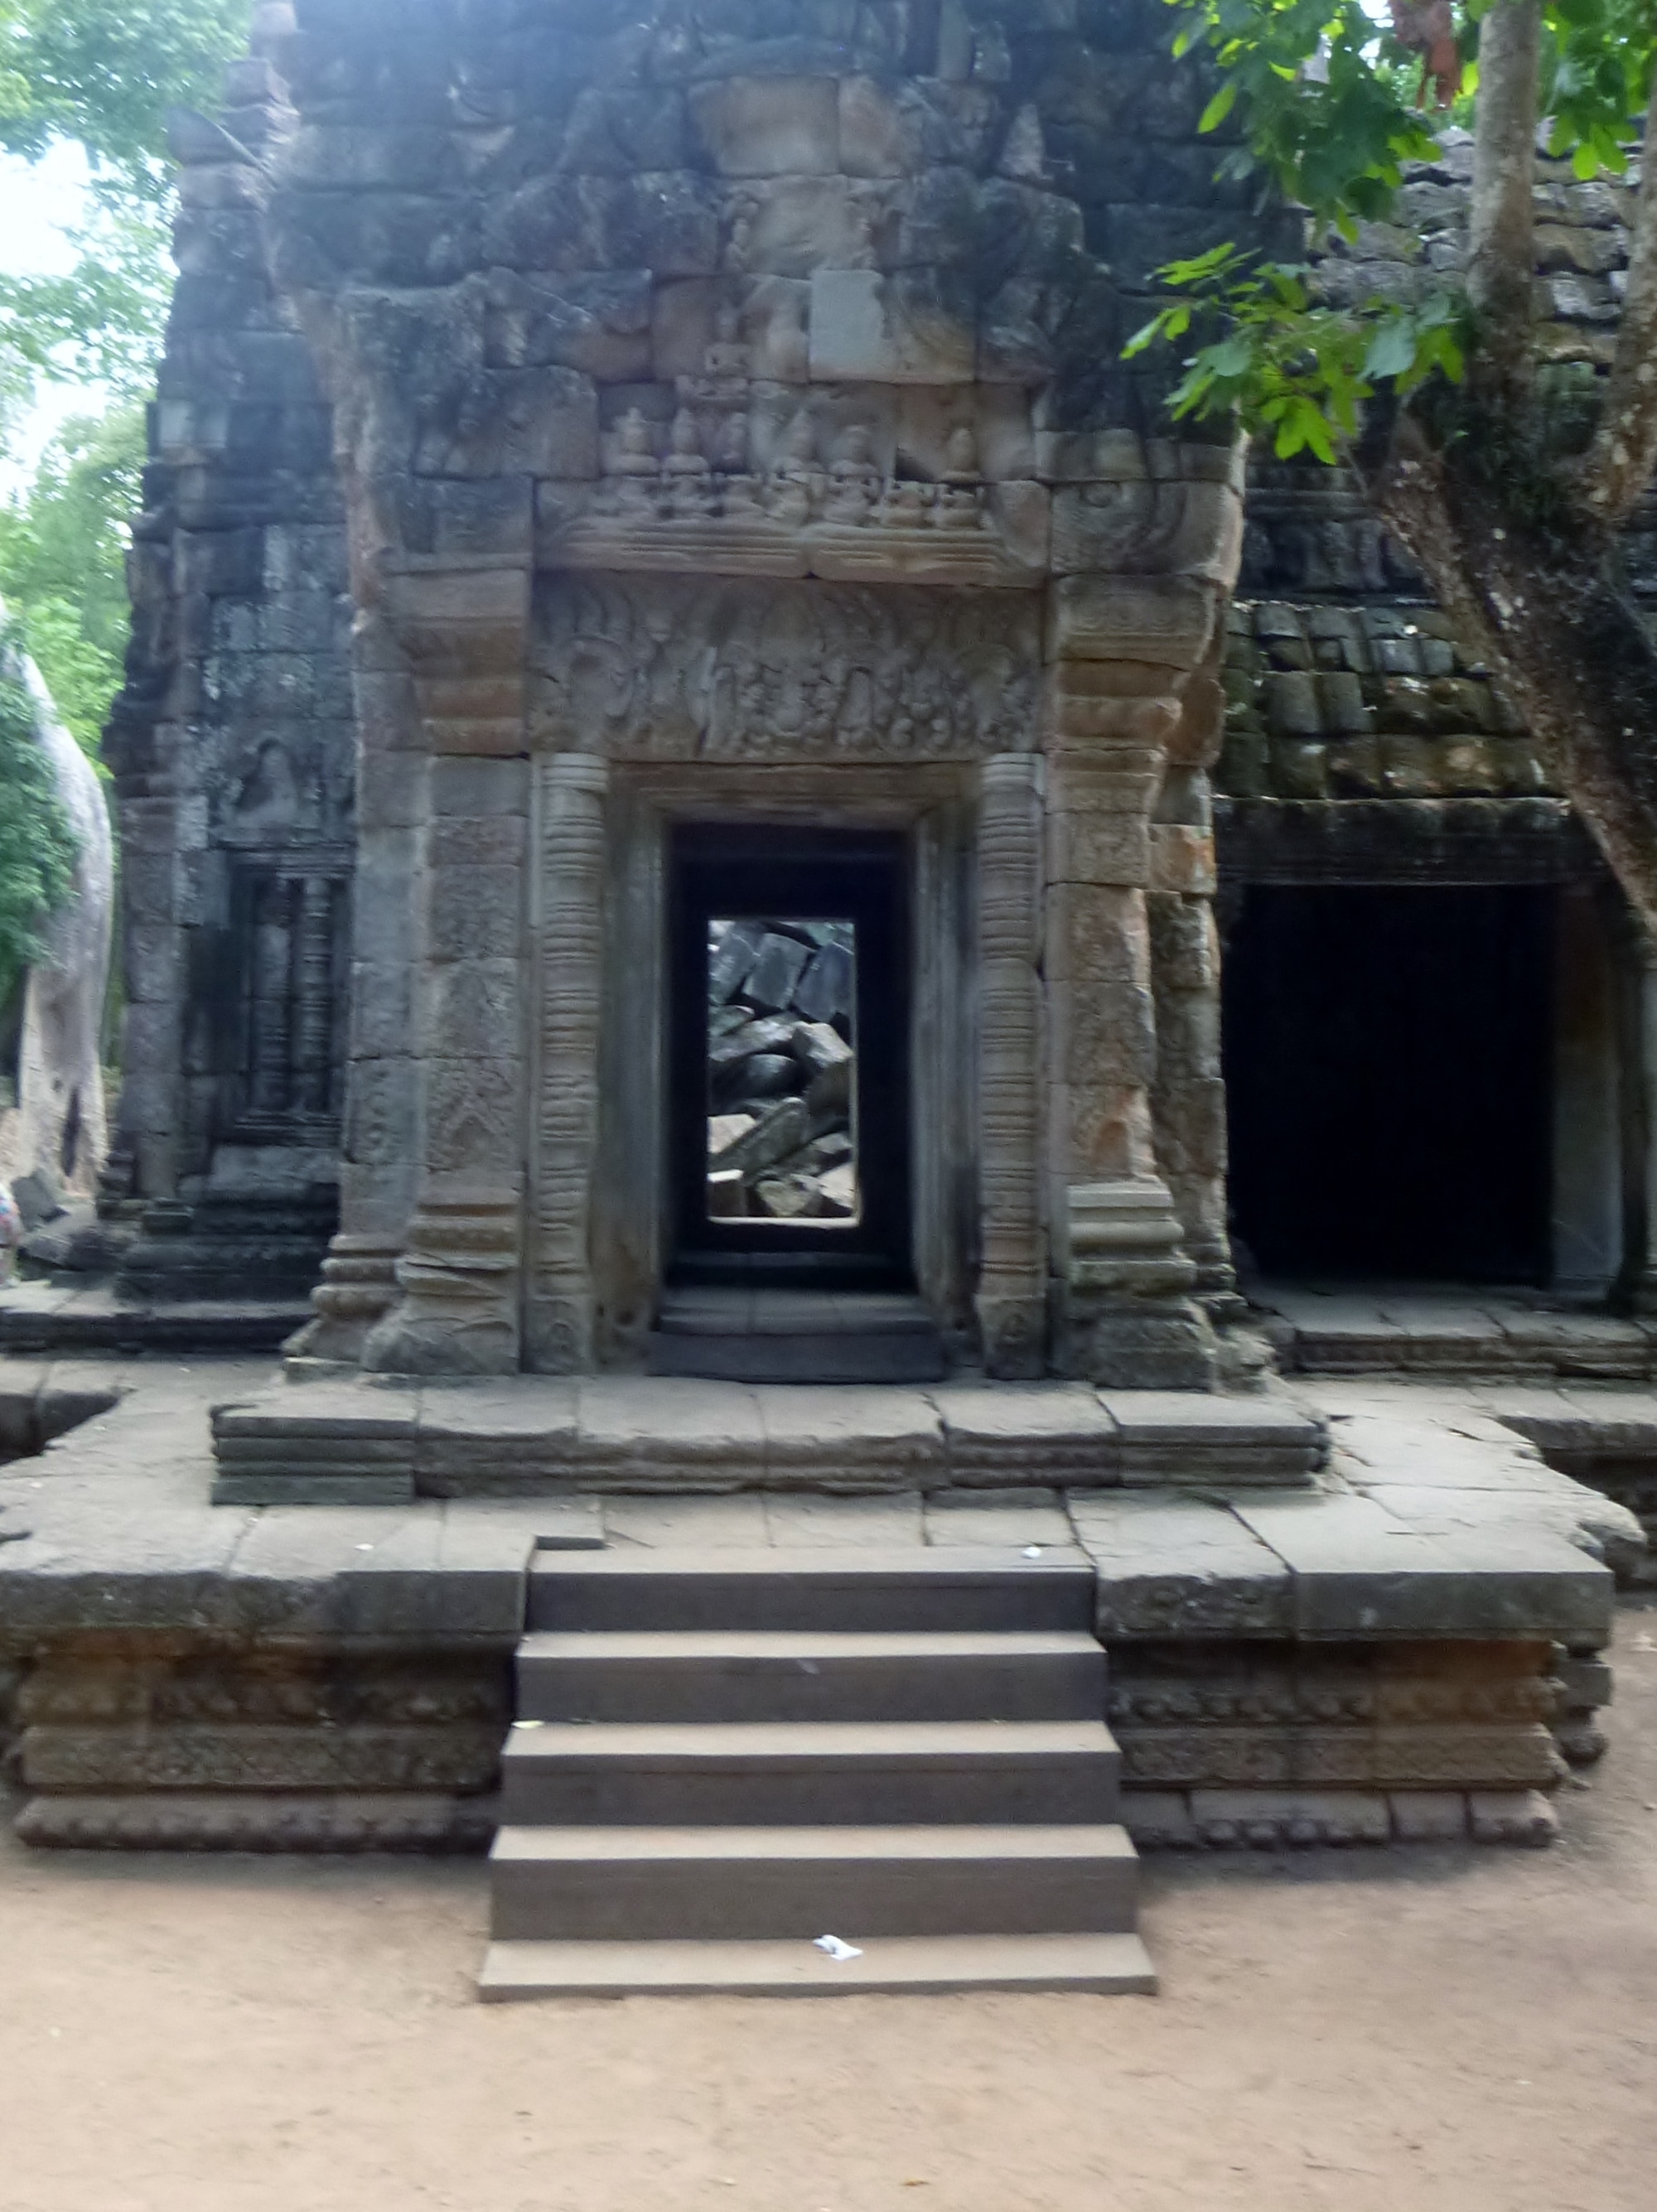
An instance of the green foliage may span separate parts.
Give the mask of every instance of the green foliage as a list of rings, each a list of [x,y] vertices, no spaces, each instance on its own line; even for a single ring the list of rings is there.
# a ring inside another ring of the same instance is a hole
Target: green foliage
[[[1569,155],[1577,176],[1586,179],[1605,171],[1620,174],[1627,167],[1630,126],[1648,101],[1657,40],[1657,13],[1648,0],[1552,0],[1545,9],[1542,112],[1551,120],[1549,150],[1557,156]]]
[[[170,106],[211,104],[222,66],[244,43],[248,10],[246,0],[0,0],[0,148],[34,159],[58,140],[82,143],[95,169],[113,173],[130,193],[160,202],[167,198],[166,118]]]
[[[1318,299],[1314,270],[1269,262],[1223,244],[1192,260],[1173,263],[1156,272],[1160,281],[1182,296],[1162,309],[1131,339],[1124,352],[1132,358],[1156,343],[1213,333],[1187,358],[1184,374],[1169,398],[1176,418],[1234,414],[1246,429],[1269,438],[1279,458],[1290,458],[1308,448],[1326,463],[1336,460],[1335,440],[1357,434],[1360,406],[1385,382],[1405,397],[1436,372],[1459,382],[1464,372],[1464,316],[1454,294],[1435,291],[1415,306],[1376,298],[1358,307],[1335,309]]]
[[[0,150],[33,160],[64,140],[84,149],[94,178],[88,218],[68,238],[77,258],[68,274],[47,278],[0,277],[0,416],[28,398],[39,379],[105,381],[121,397],[134,397],[149,384],[160,345],[173,276],[167,253],[173,184],[166,148],[167,112],[171,106],[212,105],[222,64],[244,44],[248,0],[0,0]]]
[[[100,382],[121,399],[137,399],[149,387],[163,333],[172,279],[167,224],[162,211],[140,198],[122,205],[100,197],[73,237],[80,258],[70,271],[52,276],[0,276],[0,396],[26,397],[38,379]]]
[[[17,671],[14,647],[0,631],[0,1006],[10,997],[22,969],[39,956],[41,924],[69,894],[78,848],[66,813],[58,796],[50,760],[36,741],[33,702]]]
[[[1406,58],[1357,0],[1169,0],[1185,17],[1174,43],[1177,54],[1205,46],[1221,73],[1222,84],[1202,120],[1202,129],[1212,131],[1238,106],[1243,135],[1220,162],[1220,175],[1257,176],[1284,196],[1304,203],[1321,222],[1350,226],[1355,218],[1375,219],[1386,213],[1406,161],[1427,157],[1433,150],[1432,137],[1402,94],[1399,72],[1380,66],[1383,58],[1397,64]]]
[[[1286,458],[1306,449],[1332,462],[1339,440],[1355,435],[1361,404],[1384,386],[1404,399],[1431,382],[1460,383],[1479,336],[1453,278],[1424,288],[1420,300],[1340,306],[1319,295],[1315,270],[1264,261],[1227,245],[1156,272],[1163,287],[1178,295],[1128,342],[1129,356],[1160,343],[1194,342],[1170,401],[1175,416],[1232,416]],[[1217,164],[1220,176],[1253,177],[1259,186],[1307,206],[1318,228],[1356,239],[1359,222],[1387,216],[1406,161],[1432,159],[1438,148],[1411,101],[1423,77],[1420,63],[1356,0],[1168,0],[1183,15],[1175,51],[1205,47],[1223,79],[1200,126],[1212,131],[1235,111],[1241,133]],[[1551,118],[1551,149],[1584,177],[1626,167],[1625,146],[1648,98],[1657,54],[1657,9],[1651,0],[1544,0],[1544,112]],[[1458,111],[1476,101],[1478,24],[1493,0],[1462,0],[1455,21],[1457,49],[1466,59]]]
[[[95,759],[100,733],[120,679],[129,621],[124,568],[129,517],[137,505],[144,437],[143,410],[129,404],[102,418],[72,418],[48,450],[33,483],[23,495],[0,509],[0,597],[7,605],[21,641],[37,662],[64,723]]]

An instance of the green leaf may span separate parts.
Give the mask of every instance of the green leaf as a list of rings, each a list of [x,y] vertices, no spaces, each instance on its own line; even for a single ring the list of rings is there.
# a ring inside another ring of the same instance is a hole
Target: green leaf
[[[1415,362],[1417,349],[1417,334],[1411,321],[1400,316],[1383,325],[1376,332],[1369,347],[1364,362],[1364,374],[1377,380],[1390,379],[1405,374]]]
[[[1237,97],[1238,87],[1235,78],[1228,78],[1210,100],[1203,112],[1198,125],[1199,133],[1205,135],[1217,128],[1230,112]]]

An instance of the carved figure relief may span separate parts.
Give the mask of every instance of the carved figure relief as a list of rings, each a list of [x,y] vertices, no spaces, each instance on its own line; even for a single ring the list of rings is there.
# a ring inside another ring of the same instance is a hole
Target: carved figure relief
[[[664,579],[645,591],[592,579],[548,583],[541,592],[537,619],[535,734],[542,746],[642,758],[953,760],[1035,749],[1039,636],[1036,604],[1022,592],[983,592],[963,602],[902,585],[878,589],[805,584],[722,586]]]
[[[986,495],[974,429],[963,420],[952,430],[938,482],[882,471],[873,423],[856,419],[833,432],[802,399],[764,466],[755,462],[753,349],[743,337],[740,311],[729,301],[718,308],[699,374],[675,380],[676,409],[666,428],[632,405],[605,438],[602,477],[586,495],[568,487],[565,521],[540,544],[543,567],[883,578],[973,585],[1040,582],[1040,568],[1001,534]],[[775,315],[764,335],[774,353],[778,336]],[[790,326],[798,349],[805,346],[804,327]]]

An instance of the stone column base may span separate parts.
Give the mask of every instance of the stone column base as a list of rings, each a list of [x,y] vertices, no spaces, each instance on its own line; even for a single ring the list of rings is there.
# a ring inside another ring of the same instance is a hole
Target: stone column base
[[[1218,1388],[1219,1350],[1213,1329],[1201,1307],[1190,1298],[1117,1298],[1095,1300],[1069,1299],[1059,1341],[1061,1371],[1111,1389],[1207,1392]]]
[[[403,1297],[367,1334],[361,1362],[368,1370],[393,1373],[476,1375],[516,1373],[520,1364],[518,1308],[519,1210],[518,1200],[476,1194],[440,1199],[430,1194],[422,1200],[410,1227],[408,1249],[395,1267]]]
[[[290,1339],[283,1349],[288,1360],[361,1365],[367,1334],[397,1301],[396,1265],[401,1246],[384,1239],[342,1232],[332,1239],[322,1267],[323,1281],[311,1292],[315,1317]]]
[[[1217,1344],[1208,1316],[1192,1295],[1198,1271],[1181,1245],[1181,1229],[1168,1188],[1159,1177],[1146,1176],[1076,1186],[1069,1193],[1070,1266],[1053,1329],[1059,1371],[1118,1389],[1213,1390],[1218,1379]]]

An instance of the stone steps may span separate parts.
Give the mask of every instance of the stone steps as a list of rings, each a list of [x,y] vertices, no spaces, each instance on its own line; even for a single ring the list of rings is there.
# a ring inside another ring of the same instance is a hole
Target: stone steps
[[[493,1933],[496,1939],[795,1939],[808,1942],[828,1929],[858,1940],[916,1935],[1129,1932],[1137,1902],[1137,1854],[1118,1824],[1059,1825],[502,1827],[493,1851]]]
[[[1097,1641],[1084,1630],[919,1632],[760,1631],[531,1632],[524,1638],[518,1657],[518,1711],[524,1720],[677,1723],[718,1712],[731,1722],[926,1722],[1068,1720],[1096,1717],[1104,1711],[1105,1656]]]
[[[571,1632],[592,1630],[963,1632],[1091,1629],[1094,1572],[1079,1552],[1053,1547],[1037,1559],[1008,1559],[990,1547],[881,1548],[845,1546],[807,1552],[676,1548],[670,1551],[537,1555],[529,1577],[527,1627]]]
[[[1119,1818],[1120,1754],[1102,1717],[1105,1655],[1089,1634],[1092,1572],[1077,1556],[916,1550],[905,1553],[641,1552],[543,1556],[531,1569],[516,1721],[503,1758],[503,1822],[492,1851],[492,1939],[481,1985],[489,1998],[584,1991],[734,1990],[798,1993],[986,1986],[1146,1990],[1155,1979],[1135,1929],[1138,1861]],[[864,1955],[837,1962],[813,1947],[822,1935],[836,1934]]]
[[[604,1723],[517,1723],[509,1735],[502,1765],[501,1814],[505,1825],[650,1825],[670,1806],[683,1823],[749,1826],[976,1823],[983,1820],[1056,1825],[1117,1818],[1120,1754],[1103,1722],[1063,1722]]]
[[[558,1995],[693,1995],[843,1996],[859,1994],[938,1994],[969,1988],[1023,1992],[1155,1993],[1156,1975],[1137,1934],[1065,1935],[902,1937],[887,1940],[854,1959],[836,1962],[811,1945],[792,1941],[521,1942],[492,1944],[478,1985],[484,2001],[502,2002]]]
[[[652,1375],[780,1384],[921,1383],[942,1380],[948,1364],[944,1340],[924,1301],[911,1294],[695,1289],[665,1292],[648,1348],[648,1369]]]
[[[464,1386],[310,1376],[301,1389],[287,1382],[211,1409],[219,1504],[407,1504],[416,1498],[750,1492],[967,1497],[986,1489],[1108,1490],[1171,1485],[1224,1492],[1306,1488],[1328,1455],[1326,1425],[1281,1397],[1094,1390],[1083,1384],[1005,1385],[957,1380],[932,1387],[874,1383],[860,1389],[648,1376],[483,1377]]]

